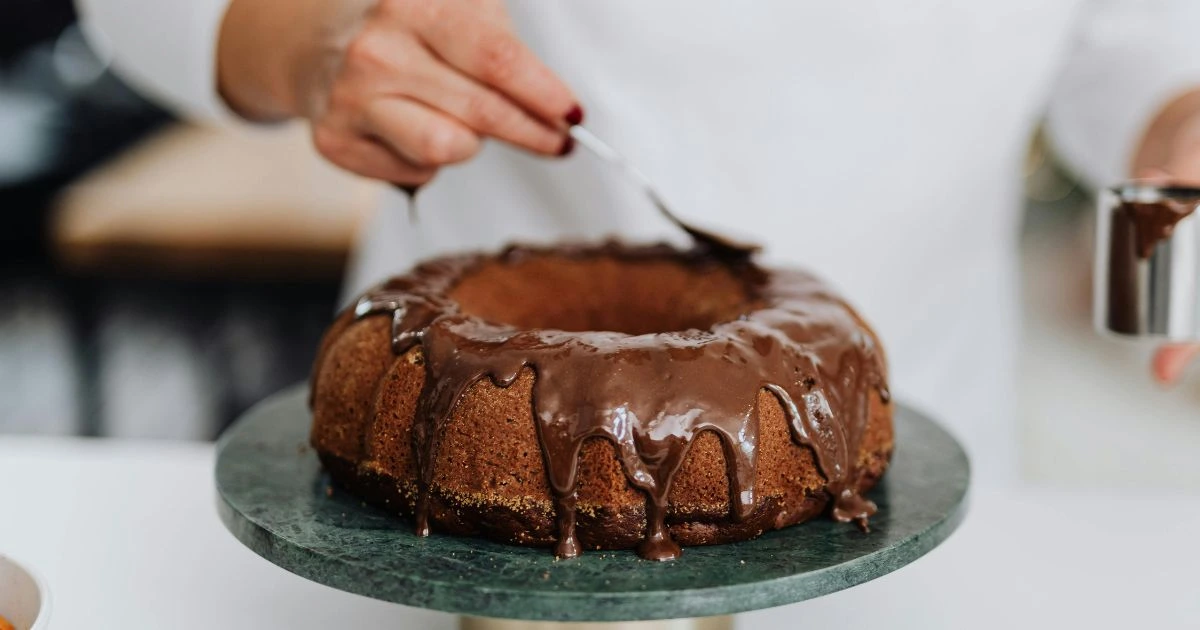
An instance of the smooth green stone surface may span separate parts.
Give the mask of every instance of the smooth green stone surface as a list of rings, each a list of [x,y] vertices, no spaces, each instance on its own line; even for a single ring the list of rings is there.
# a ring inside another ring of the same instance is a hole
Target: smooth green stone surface
[[[476,616],[568,621],[643,620],[718,615],[782,605],[821,596],[879,577],[915,560],[947,538],[965,514],[969,467],[963,450],[942,428],[913,410],[897,404],[895,457],[880,486],[869,495],[880,505],[869,532],[821,518],[737,544],[685,548],[681,559],[661,563],[642,560],[632,551],[587,551],[577,559],[557,561],[549,549],[516,547],[482,540],[435,534],[423,539],[412,533],[412,523],[366,505],[339,488],[327,497],[330,481],[307,443],[310,420],[304,387],[296,387],[264,401],[244,415],[219,441],[216,469],[219,514],[232,533],[256,553],[291,572],[338,589],[402,604]]]

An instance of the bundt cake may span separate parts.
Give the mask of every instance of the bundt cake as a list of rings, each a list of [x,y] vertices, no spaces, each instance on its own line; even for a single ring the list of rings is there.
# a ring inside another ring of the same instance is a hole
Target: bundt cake
[[[611,243],[550,248],[511,247],[497,255],[463,255],[432,260],[372,290],[336,319],[322,342],[311,380],[312,444],[335,482],[363,499],[415,520],[417,531],[479,536],[524,545],[553,546],[558,557],[578,556],[582,549],[636,548],[643,557],[662,560],[679,556],[680,546],[740,541],[829,512],[836,520],[864,526],[876,507],[861,495],[882,477],[894,444],[883,352],[873,332],[847,304],[816,278],[802,272],[764,269],[749,258],[716,257],[702,249],[680,250],[663,245],[633,246]]]

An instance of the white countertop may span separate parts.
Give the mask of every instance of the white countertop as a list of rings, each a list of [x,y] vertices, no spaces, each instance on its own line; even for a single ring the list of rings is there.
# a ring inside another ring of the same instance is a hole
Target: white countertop
[[[211,446],[193,444],[0,437],[0,551],[21,559],[45,576],[54,594],[52,628],[302,629],[351,628],[454,628],[454,617],[375,601],[329,589],[278,569],[240,545],[216,517]],[[1200,621],[1200,542],[1200,496],[1157,492],[1150,486],[1136,492],[1092,493],[1043,489],[1014,492],[975,491],[968,520],[947,543],[918,562],[881,579],[816,601],[738,616],[740,628],[849,627],[921,628],[1118,627],[1188,628]]]

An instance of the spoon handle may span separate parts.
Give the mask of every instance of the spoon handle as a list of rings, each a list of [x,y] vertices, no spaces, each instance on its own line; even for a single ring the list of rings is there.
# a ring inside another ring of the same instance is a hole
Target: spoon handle
[[[613,148],[584,127],[580,125],[574,125],[569,128],[569,135],[577,142],[603,160],[615,166],[624,172],[626,176],[637,184],[651,200],[657,208],[669,221],[686,230],[686,226],[666,205],[664,200],[656,191],[648,178]]]
[[[574,125],[569,128],[569,135],[578,143],[606,162],[622,171],[628,180],[640,187],[658,210],[668,221],[689,235],[697,244],[728,257],[737,258],[745,258],[760,250],[758,244],[739,242],[688,223],[672,212],[646,176],[609,145],[581,125]]]

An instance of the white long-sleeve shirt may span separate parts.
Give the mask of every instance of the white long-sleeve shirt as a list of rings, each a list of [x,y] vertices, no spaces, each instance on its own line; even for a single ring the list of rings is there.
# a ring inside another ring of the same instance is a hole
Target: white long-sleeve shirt
[[[1015,367],[1015,259],[1022,162],[1030,131],[1048,113],[1050,136],[1068,162],[1093,185],[1122,179],[1145,124],[1173,95],[1200,85],[1200,52],[1192,47],[1200,22],[1200,3],[1193,0],[896,0],[718,2],[611,0],[605,2],[516,0],[508,2],[521,35],[579,93],[591,127],[646,171],[681,213],[706,225],[731,228],[765,242],[769,260],[813,268],[840,288],[874,324],[889,352],[892,386],[899,399],[930,411],[960,435],[971,453],[977,482],[1007,482],[1016,472]],[[496,247],[506,242],[620,234],[632,239],[670,236],[672,230],[618,177],[584,153],[559,163],[538,159],[492,144],[473,162],[447,170],[420,196],[420,222],[410,226],[396,194],[365,229],[347,285],[348,295],[427,256],[454,249]],[[214,89],[217,30],[227,0],[78,0],[87,29],[112,51],[115,65],[132,83],[183,111],[204,117],[228,117]]]

